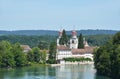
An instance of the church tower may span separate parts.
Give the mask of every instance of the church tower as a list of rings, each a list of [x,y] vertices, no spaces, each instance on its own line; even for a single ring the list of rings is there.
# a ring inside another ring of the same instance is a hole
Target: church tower
[[[62,32],[64,31],[60,30],[59,33],[59,37],[57,39],[57,46],[61,45],[59,43],[61,36],[62,38]]]
[[[78,47],[78,42],[77,33],[74,29],[72,32],[72,36],[70,40],[70,49],[77,49]]]
[[[89,45],[87,41],[85,40],[85,36],[83,39],[84,47],[89,47]]]

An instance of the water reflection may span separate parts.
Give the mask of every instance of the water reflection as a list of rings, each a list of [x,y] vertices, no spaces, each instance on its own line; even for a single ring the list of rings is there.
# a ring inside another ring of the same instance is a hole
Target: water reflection
[[[109,79],[109,78],[98,76],[95,74],[95,70],[93,65],[63,65],[61,66],[52,67],[46,66],[38,66],[30,67],[18,68],[9,70],[5,69],[1,69],[0,72],[0,79]]]
[[[93,79],[94,77],[95,70],[93,69],[93,65],[68,65],[66,66],[62,66],[58,67],[56,73],[57,73],[56,76],[57,79],[87,79],[90,78],[88,79]]]

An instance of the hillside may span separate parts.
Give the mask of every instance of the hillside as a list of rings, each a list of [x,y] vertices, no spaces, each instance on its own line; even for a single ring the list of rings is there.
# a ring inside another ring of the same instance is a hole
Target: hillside
[[[2,31],[1,29],[0,34],[1,35],[35,35],[39,36],[46,35],[56,35],[54,36],[58,35],[58,31],[50,30],[24,30],[10,31]],[[84,35],[90,35],[103,34],[111,34],[109,35],[114,34],[119,31],[113,30],[77,30],[78,35],[80,33],[82,33]],[[67,31],[67,34],[70,35],[71,33],[71,31]]]

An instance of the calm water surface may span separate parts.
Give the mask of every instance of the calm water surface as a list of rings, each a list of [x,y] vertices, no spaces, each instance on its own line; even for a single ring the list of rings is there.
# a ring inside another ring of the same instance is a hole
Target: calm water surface
[[[46,66],[42,66],[26,67],[22,68],[10,69],[11,70],[5,69],[1,69],[0,72],[0,79],[108,79],[110,78],[99,76],[98,77],[95,73],[95,70],[93,65],[66,65],[62,66],[58,66],[54,67]]]

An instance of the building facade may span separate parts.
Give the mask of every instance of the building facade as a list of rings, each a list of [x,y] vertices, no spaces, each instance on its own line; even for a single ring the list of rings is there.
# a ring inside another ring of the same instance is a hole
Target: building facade
[[[89,46],[86,40],[84,39],[86,38],[82,39],[85,40],[83,41],[84,45],[84,48],[82,49],[78,49],[78,43],[79,41],[78,40],[77,33],[74,29],[72,32],[72,36],[69,41],[69,45],[61,45],[60,46],[59,41],[62,35],[62,31],[59,32],[59,37],[57,39],[57,47],[56,60],[63,60],[63,58],[71,58],[69,57],[81,58],[79,57],[89,58],[93,60],[93,51],[95,47],[93,47]]]

